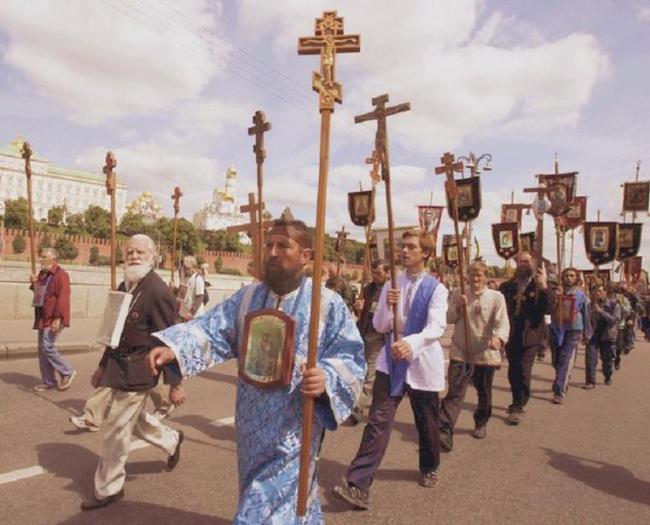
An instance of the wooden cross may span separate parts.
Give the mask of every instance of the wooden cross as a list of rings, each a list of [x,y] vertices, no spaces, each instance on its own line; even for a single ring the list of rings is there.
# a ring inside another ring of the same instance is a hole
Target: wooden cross
[[[33,206],[32,183],[32,178],[31,159],[33,152],[30,143],[25,141],[23,144],[21,151],[22,157],[25,162],[25,172],[27,185],[28,209],[28,223],[30,246],[31,270],[33,275],[36,276],[36,253],[35,236],[34,223]],[[37,284],[33,283],[35,293]]]
[[[340,275],[340,269],[342,261],[345,260],[344,254],[347,237],[350,233],[345,230],[345,226],[342,226],[341,230],[337,232],[337,238],[335,246],[337,255],[337,263],[336,278],[338,279]]]
[[[334,111],[334,102],[342,103],[342,86],[335,79],[335,62],[337,53],[360,52],[360,35],[345,35],[343,28],[343,17],[337,17],[337,11],[325,11],[322,18],[317,18],[315,22],[315,36],[300,37],[298,41],[298,55],[321,54],[321,73],[313,72],[312,79],[312,87],[319,95],[320,110]]]
[[[439,175],[443,173],[446,177],[445,188],[448,198],[448,203],[452,212],[456,241],[461,245],[457,247],[458,259],[458,275],[461,295],[465,295],[464,270],[465,251],[462,246],[461,236],[459,235],[458,204],[457,206],[458,190],[454,175],[455,172],[462,172],[464,168],[462,161],[456,161],[454,155],[449,152],[445,152],[441,158],[442,165],[435,167],[435,174]],[[469,356],[469,348],[470,336],[467,306],[464,306],[463,310],[464,320],[464,330],[466,345],[465,351],[467,359]]]
[[[385,184],[386,193],[388,228],[390,261],[391,283],[396,283],[397,274],[396,270],[394,249],[395,245],[390,172],[389,150],[386,120],[387,116],[410,110],[410,103],[404,103],[387,108],[386,104],[389,100],[388,93],[372,98],[371,102],[376,108],[371,112],[355,116],[355,124],[371,120],[377,120],[377,129],[375,137],[375,146],[374,155],[381,166],[382,178]],[[397,322],[393,325],[393,340],[397,341],[399,337]],[[398,306],[394,303],[393,308],[394,319],[398,319]]]
[[[315,36],[301,37],[298,41],[298,55],[320,54],[320,72],[314,72],[312,76],[312,86],[319,96],[319,108],[321,116],[320,150],[319,157],[319,178],[317,199],[311,303],[307,360],[306,368],[315,368],[318,348],[322,275],[327,185],[329,162],[329,146],[331,115],[334,110],[335,102],[342,103],[342,85],[336,82],[335,67],[336,52],[348,53],[360,51],[360,35],[344,35],[343,18],[337,16],[336,11],[325,11],[322,17],[315,20]],[[297,509],[298,516],[302,517],[306,516],[308,491],[310,484],[311,445],[312,437],[312,423],[314,415],[314,399],[305,395],[303,403],[303,429],[298,486]]]
[[[379,158],[376,150],[373,150],[372,155],[365,159],[365,163],[372,165],[370,173],[370,177],[372,182],[373,189],[380,179],[379,172]]]
[[[177,236],[178,215],[180,210],[180,199],[183,195],[180,187],[176,186],[172,195],[171,194],[171,198],[174,202],[173,208],[174,210],[173,233],[171,252],[171,282],[172,288],[174,284],[176,244]]]
[[[106,177],[106,185],[107,193],[110,197],[111,205],[111,290],[117,290],[116,269],[117,262],[116,255],[116,195],[116,179],[115,168],[117,164],[115,154],[111,151],[107,151],[105,159],[105,165],[102,170]]]

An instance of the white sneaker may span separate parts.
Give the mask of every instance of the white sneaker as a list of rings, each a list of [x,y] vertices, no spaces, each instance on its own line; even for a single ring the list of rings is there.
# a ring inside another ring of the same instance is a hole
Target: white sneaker
[[[160,421],[161,421],[168,417],[175,408],[175,404],[171,404],[167,409],[155,409],[152,413],[153,416]]]
[[[70,416],[69,420],[75,427],[82,430],[86,430],[91,432],[95,432],[99,431],[99,427],[88,423],[82,416]]]

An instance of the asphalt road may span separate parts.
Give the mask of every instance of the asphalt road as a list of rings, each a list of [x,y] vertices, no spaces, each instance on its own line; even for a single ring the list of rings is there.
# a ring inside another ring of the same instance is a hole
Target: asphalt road
[[[351,511],[331,495],[331,488],[341,480],[358,446],[363,426],[344,428],[327,435],[319,466],[322,500],[328,524],[502,524],[650,524],[650,422],[648,404],[650,368],[650,345],[639,341],[634,351],[624,358],[622,369],[615,375],[612,387],[603,385],[601,375],[596,389],[588,392],[579,388],[584,378],[584,358],[581,352],[566,403],[561,406],[551,404],[552,369],[548,360],[534,364],[533,396],[525,419],[518,428],[505,425],[505,409],[510,399],[505,367],[496,374],[494,390],[494,412],[485,441],[477,441],[469,434],[474,425],[469,410],[461,413],[453,453],[443,455],[438,486],[432,490],[418,487],[417,444],[408,400],[401,405],[389,448],[371,492],[371,509],[365,512]],[[68,422],[68,416],[79,413],[91,389],[88,380],[100,355],[87,353],[68,356],[80,374],[68,392],[33,393],[30,388],[39,381],[36,359],[0,361],[0,423],[2,442],[0,449],[0,523],[4,525],[95,524],[136,525],[200,525],[229,523],[237,504],[237,479],[233,419],[236,376],[232,362],[187,381],[188,403],[173,413],[168,424],[186,432],[181,461],[173,473],[165,471],[165,454],[149,446],[133,450],[129,457],[125,500],[89,514],[79,510],[79,502],[92,494],[93,475],[100,449],[99,434],[76,431]],[[472,411],[477,397],[470,387],[465,407]]]

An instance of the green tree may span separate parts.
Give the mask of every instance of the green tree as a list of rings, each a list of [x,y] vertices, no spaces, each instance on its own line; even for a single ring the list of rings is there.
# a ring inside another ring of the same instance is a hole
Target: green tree
[[[78,250],[76,246],[68,239],[64,237],[59,237],[55,243],[54,247],[57,253],[59,259],[65,261],[70,261],[75,259],[78,255]]]
[[[244,245],[242,244],[238,233],[230,232],[230,233],[225,230],[204,230],[199,232],[200,239],[205,243],[208,250],[215,251],[226,251],[240,253],[245,251]]]
[[[6,228],[15,229],[27,229],[29,224],[28,207],[27,199],[21,197],[17,199],[10,199],[5,201],[5,216],[4,220]]]
[[[86,232],[92,236],[97,238],[106,239],[110,238],[111,228],[111,217],[110,212],[99,206],[91,205],[83,213]]]
[[[98,261],[99,255],[99,249],[97,246],[93,246],[90,248],[89,263],[91,265],[96,265]]]
[[[66,225],[64,231],[65,235],[81,235],[85,236],[88,235],[85,226],[85,221],[83,213],[75,213],[77,214],[72,214],[67,217]]]
[[[56,227],[60,225],[63,221],[66,210],[65,204],[62,206],[54,206],[48,210],[48,214],[47,223],[52,226]]]
[[[19,234],[13,239],[12,243],[12,247],[15,254],[19,254],[24,252],[26,247],[26,243],[23,236]]]
[[[146,225],[143,219],[143,216],[139,214],[125,213],[120,221],[118,228],[118,232],[126,236],[130,236],[143,233],[151,236],[151,230],[153,230],[150,225]]]

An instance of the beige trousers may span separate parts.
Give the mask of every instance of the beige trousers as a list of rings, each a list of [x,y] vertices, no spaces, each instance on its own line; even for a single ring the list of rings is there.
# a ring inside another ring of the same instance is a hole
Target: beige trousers
[[[102,431],[103,451],[95,475],[95,495],[99,500],[119,492],[123,487],[126,475],[125,466],[128,456],[131,440],[133,435],[149,443],[162,449],[169,455],[173,454],[178,443],[179,436],[178,432],[164,425],[156,418],[144,411],[144,405],[149,395],[149,391],[133,392],[109,389],[111,396],[109,401],[111,405],[103,424]]]
[[[88,399],[85,404],[82,416],[87,423],[100,428],[110,406],[112,395],[112,389],[109,387],[98,387]],[[156,412],[167,412],[172,405],[168,393],[168,387],[161,379],[156,386],[149,391],[149,397],[152,402]]]

